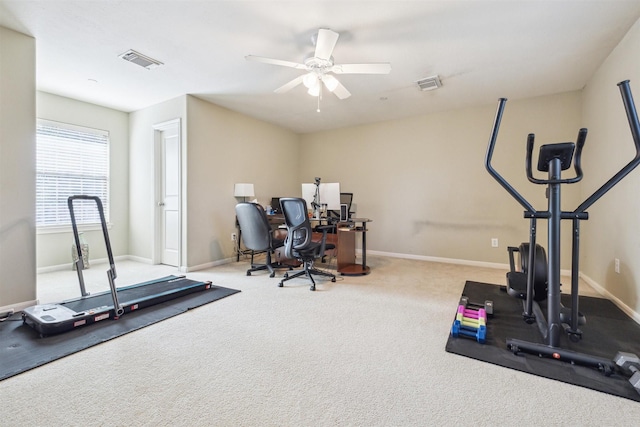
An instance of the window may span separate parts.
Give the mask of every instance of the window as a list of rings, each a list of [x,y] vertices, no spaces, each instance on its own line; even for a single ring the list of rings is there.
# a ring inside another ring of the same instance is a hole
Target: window
[[[61,123],[42,120],[38,120],[36,132],[36,227],[66,226],[71,224],[67,201],[68,197],[74,195],[84,195],[97,196],[101,199],[104,209],[105,219],[109,222],[109,199],[108,195],[109,171],[109,132]],[[74,212],[77,224],[100,224],[100,217],[94,202],[75,201]]]

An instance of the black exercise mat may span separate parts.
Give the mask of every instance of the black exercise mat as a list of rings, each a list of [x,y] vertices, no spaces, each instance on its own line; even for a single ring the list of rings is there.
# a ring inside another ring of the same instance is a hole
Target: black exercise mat
[[[494,304],[494,315],[488,318],[486,344],[481,344],[471,339],[462,337],[455,338],[450,335],[446,345],[446,351],[502,366],[588,388],[637,401],[640,401],[640,394],[633,388],[624,375],[616,373],[608,377],[596,369],[529,354],[515,355],[506,347],[506,338],[514,338],[534,342],[543,343],[536,323],[529,325],[522,318],[523,307],[522,301],[509,296],[500,286],[467,281],[463,293],[472,302],[484,303],[485,300],[492,300]],[[583,337],[578,343],[573,343],[563,334],[560,347],[609,359],[613,359],[618,351],[632,352],[640,356],[640,326],[610,301],[600,298],[581,296],[579,302],[579,309],[587,318],[586,324],[581,326]],[[570,296],[562,294],[562,301],[565,306],[570,306]],[[452,323],[457,309],[452,307]]]
[[[105,320],[64,333],[40,338],[39,333],[29,326],[24,324],[19,313],[14,314],[10,319],[0,323],[0,381],[10,377],[74,353],[180,314],[192,309],[218,300],[239,292],[238,290],[216,286],[212,286],[210,289],[190,294],[179,298],[125,314],[117,320]]]

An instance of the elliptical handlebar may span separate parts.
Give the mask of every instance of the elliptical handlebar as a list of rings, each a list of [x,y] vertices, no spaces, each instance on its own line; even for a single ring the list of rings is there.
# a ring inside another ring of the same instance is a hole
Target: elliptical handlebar
[[[625,108],[631,131],[634,141],[636,149],[636,159],[640,157],[640,125],[632,94],[630,89],[629,80],[626,80],[618,83]]]
[[[502,117],[507,98],[500,98],[498,104],[493,126],[485,158],[485,166],[490,175],[517,201],[524,207],[526,211],[535,213],[536,211],[530,203],[519,193],[495,170],[491,164],[493,154]]]
[[[573,213],[582,213],[597,201],[627,175],[640,164],[640,124],[629,83],[629,79],[618,83],[630,128],[636,151],[635,157],[617,173],[598,189],[577,208]],[[507,98],[500,98],[485,158],[485,166],[490,175],[519,203],[529,212],[538,213],[531,204],[506,181],[492,166],[491,162],[504,109]],[[574,165],[577,177],[568,180],[581,179],[582,175],[581,159],[582,151],[586,138],[587,130],[583,128],[579,130]],[[531,165],[531,153],[533,146],[534,135],[530,134],[527,141],[527,175],[529,176]],[[563,183],[567,181],[563,180],[558,182],[545,181],[546,184]]]
[[[580,128],[577,138],[575,155],[573,165],[574,163],[575,176],[571,178],[560,179],[556,180],[534,178],[532,170],[532,157],[535,135],[532,133],[528,135],[526,155],[526,172],[528,180],[533,183],[546,185],[551,184],[570,184],[579,182],[583,178],[583,174],[581,164],[581,157],[583,148],[586,140],[587,132],[588,132],[586,128]]]
[[[629,83],[628,79],[617,84],[620,90],[636,151],[635,157],[604,184],[599,188],[580,205],[574,212],[583,212],[591,206],[640,164],[640,124]]]

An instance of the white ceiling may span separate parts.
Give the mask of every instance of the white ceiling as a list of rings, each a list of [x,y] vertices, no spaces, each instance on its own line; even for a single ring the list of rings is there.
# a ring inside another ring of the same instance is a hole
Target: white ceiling
[[[37,89],[128,112],[138,110],[187,93],[237,111],[302,133],[306,133],[427,113],[493,103],[500,97],[515,99],[580,89],[640,16],[640,1],[535,0],[531,1],[402,1],[300,0],[294,1],[196,0],[143,1],[125,0],[0,0],[0,25],[36,37]],[[353,95],[341,101],[332,94],[324,94],[320,113],[316,112],[316,99],[307,94],[303,85],[281,95],[272,91],[299,75],[303,71],[244,60],[249,54],[299,62],[314,49],[311,38],[318,28],[329,28],[341,34],[333,54],[336,63],[390,62],[393,68],[389,75],[341,75],[337,77]],[[130,48],[163,62],[164,66],[149,71],[117,57]],[[444,86],[434,91],[420,91],[415,81],[438,74]]]

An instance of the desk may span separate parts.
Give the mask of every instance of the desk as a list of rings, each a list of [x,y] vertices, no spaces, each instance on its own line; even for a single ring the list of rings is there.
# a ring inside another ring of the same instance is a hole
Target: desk
[[[285,219],[283,214],[274,214],[270,215],[267,215],[268,222],[275,228],[279,228],[277,227],[285,224]]]
[[[369,273],[370,269],[366,264],[366,224],[373,221],[366,218],[352,218],[350,222],[344,222],[338,223],[337,230],[338,237],[337,252],[337,271],[343,275],[365,275]],[[355,237],[356,233],[360,233],[362,237],[362,264],[356,264],[355,245]]]

